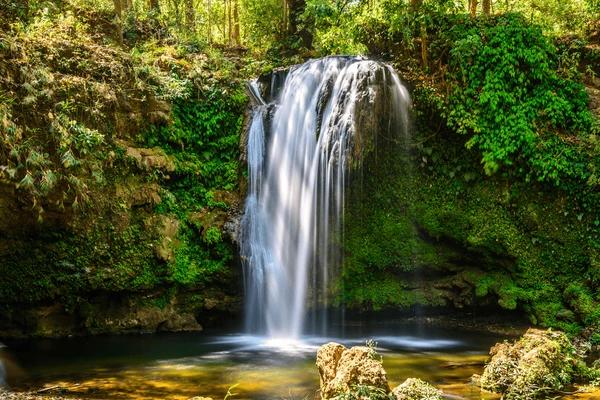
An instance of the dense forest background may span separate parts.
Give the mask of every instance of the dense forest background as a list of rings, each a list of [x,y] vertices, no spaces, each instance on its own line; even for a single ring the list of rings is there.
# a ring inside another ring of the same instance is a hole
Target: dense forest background
[[[534,323],[575,332],[600,320],[600,227],[598,110],[600,106],[600,2],[593,0],[484,1],[318,0],[94,0],[8,1],[0,5],[0,281],[0,333],[9,336],[194,329],[239,311],[242,297],[235,242],[246,189],[244,130],[247,101],[243,82],[310,58],[338,54],[368,54],[391,63],[412,91],[414,122],[407,146],[383,142],[366,157],[361,177],[349,191],[344,238],[333,238],[344,251],[344,271],[334,285],[332,306],[404,310],[431,308],[517,310]]]

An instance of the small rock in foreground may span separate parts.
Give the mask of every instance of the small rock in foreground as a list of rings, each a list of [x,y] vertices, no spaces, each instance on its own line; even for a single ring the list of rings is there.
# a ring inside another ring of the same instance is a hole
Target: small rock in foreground
[[[332,398],[350,390],[359,385],[363,385],[375,389],[379,389],[387,394],[390,390],[386,373],[380,361],[373,358],[376,352],[371,348],[362,346],[357,346],[347,350],[343,345],[332,342],[321,347],[317,354],[317,360],[316,364],[320,374],[320,387],[322,398]]]
[[[423,380],[415,378],[410,378],[394,389],[392,393],[397,400],[411,400],[415,399],[424,400],[442,400],[442,392]]]

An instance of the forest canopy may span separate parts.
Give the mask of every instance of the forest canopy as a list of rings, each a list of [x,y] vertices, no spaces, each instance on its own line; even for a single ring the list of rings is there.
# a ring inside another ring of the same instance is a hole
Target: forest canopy
[[[405,36],[420,36],[420,29],[415,30],[409,20],[416,20],[426,27],[436,15],[445,14],[495,15],[509,13],[519,13],[530,22],[540,25],[548,35],[583,34],[592,29],[600,14],[600,2],[596,0],[537,0],[533,1],[505,0],[444,0],[440,1],[424,0],[80,0],[52,2],[48,1],[27,2],[11,0],[7,7],[23,20],[43,8],[61,7],[70,3],[108,15],[115,15],[123,30],[124,40],[135,40],[136,33],[132,26],[136,21],[155,21],[182,39],[197,41],[198,43],[243,46],[259,53],[278,48],[316,50],[316,54],[345,53],[363,53],[369,50],[362,39],[368,33],[386,36],[395,35],[400,32]]]

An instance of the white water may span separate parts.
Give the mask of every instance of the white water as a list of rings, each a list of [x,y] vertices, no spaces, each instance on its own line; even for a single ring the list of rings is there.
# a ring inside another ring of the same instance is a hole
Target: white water
[[[364,149],[379,142],[379,136],[401,138],[407,134],[409,96],[391,68],[381,63],[354,57],[330,57],[311,61],[290,70],[278,99],[271,105],[264,104],[257,83],[251,85],[256,104],[248,134],[249,187],[241,239],[241,252],[244,263],[246,299],[246,328],[247,332],[264,334],[275,339],[298,339],[305,330],[308,298],[310,293],[313,310],[331,305],[334,285],[342,262],[340,247],[343,236],[344,197],[349,167],[360,167]],[[321,320],[312,319],[313,325],[319,325],[319,334],[327,334],[327,313],[321,312]]]

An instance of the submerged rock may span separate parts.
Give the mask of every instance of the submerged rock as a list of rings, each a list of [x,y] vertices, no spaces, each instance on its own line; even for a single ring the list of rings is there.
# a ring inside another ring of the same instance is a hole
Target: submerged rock
[[[572,382],[577,365],[585,366],[575,348],[564,333],[550,330],[544,331],[530,328],[521,339],[512,344],[506,342],[497,344],[489,351],[492,357],[486,366],[481,379],[481,388],[492,392],[504,394],[507,400],[513,399],[532,398],[554,390],[560,389]]]
[[[316,364],[320,375],[320,392],[322,397],[327,399],[336,397],[343,393],[351,391],[358,386],[362,386],[376,391],[380,391],[386,394],[390,392],[387,375],[380,361],[373,358],[375,356],[375,352],[372,348],[361,346],[354,347],[349,349],[338,343],[331,342],[321,347],[318,352]]]
[[[393,388],[392,395],[398,400],[442,400],[442,392],[423,380],[415,378],[409,378],[403,383],[394,389]]]

